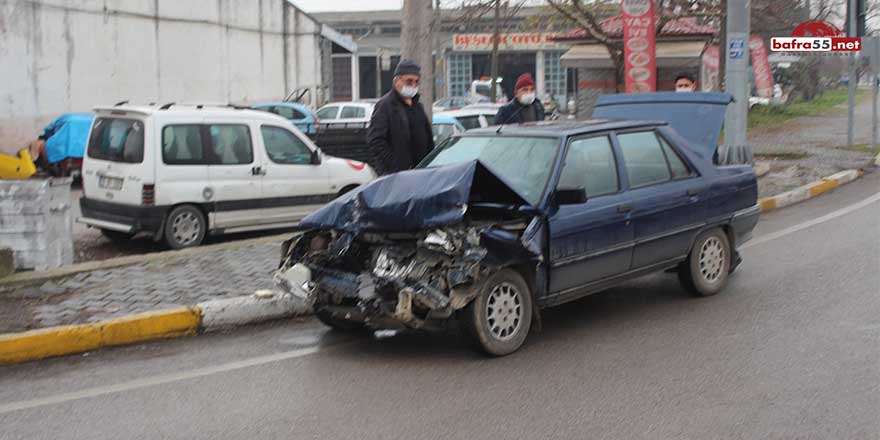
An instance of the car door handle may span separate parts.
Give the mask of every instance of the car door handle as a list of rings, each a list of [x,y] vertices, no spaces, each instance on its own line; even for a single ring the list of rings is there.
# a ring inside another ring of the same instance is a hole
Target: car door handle
[[[689,188],[687,191],[687,195],[690,196],[695,196],[701,193],[703,189],[699,188]]]
[[[251,171],[252,175],[257,176],[257,175],[262,176],[266,175],[266,170],[264,169],[260,166],[256,166],[251,169]]]
[[[617,209],[618,213],[627,213],[632,211],[632,205],[628,204],[624,204],[622,205],[618,205]]]

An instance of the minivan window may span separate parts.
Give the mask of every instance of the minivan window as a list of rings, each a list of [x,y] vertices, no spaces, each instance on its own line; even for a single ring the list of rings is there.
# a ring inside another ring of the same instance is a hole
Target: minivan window
[[[631,188],[662,182],[671,179],[669,168],[660,144],[653,131],[626,133],[617,135],[620,145]]]
[[[292,164],[307,165],[312,163],[312,152],[301,139],[286,129],[278,127],[268,126],[262,126],[261,131],[266,151],[269,157],[273,162],[281,164]]]
[[[339,107],[335,106],[329,106],[331,107],[326,107],[318,111],[316,115],[317,119],[335,119],[337,115]]]
[[[253,162],[253,150],[251,140],[250,131],[246,125],[211,125],[209,129],[211,140],[211,148],[213,155],[212,163],[222,165],[232,165],[249,164]]]
[[[177,165],[192,165],[207,164],[208,162],[204,157],[204,150],[201,129],[202,125],[194,124],[186,125],[173,125],[165,126],[162,133],[162,155],[164,164]]]
[[[469,116],[457,117],[456,118],[462,125],[466,130],[477,128],[481,127],[478,114],[473,116]]]
[[[144,156],[144,127],[142,121],[132,119],[112,118],[101,117],[95,120],[92,128],[87,151],[88,156],[95,159],[118,162],[133,163],[142,163]]]
[[[345,106],[342,111],[340,118],[342,119],[351,118],[365,118],[365,109],[361,107]]]

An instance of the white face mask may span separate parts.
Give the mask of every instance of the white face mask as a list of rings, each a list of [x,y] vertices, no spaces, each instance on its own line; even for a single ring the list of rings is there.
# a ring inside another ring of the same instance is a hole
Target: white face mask
[[[532,104],[535,100],[536,98],[536,94],[534,93],[527,93],[522,95],[521,95],[517,98],[520,103],[524,105],[528,105]]]
[[[685,86],[686,87],[678,87],[676,88],[676,92],[693,92],[693,89]]]
[[[411,98],[415,97],[418,93],[418,87],[414,86],[408,86],[406,85],[402,87],[402,89],[398,92],[405,98]]]

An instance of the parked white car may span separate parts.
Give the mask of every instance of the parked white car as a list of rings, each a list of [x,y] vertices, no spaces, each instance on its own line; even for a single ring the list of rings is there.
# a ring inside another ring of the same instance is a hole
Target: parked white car
[[[318,120],[318,129],[349,128],[367,128],[369,124],[375,104],[374,102],[360,101],[355,102],[336,102],[325,105],[316,111],[316,116]]]
[[[449,116],[454,118],[467,130],[478,128],[487,127],[494,124],[495,116],[497,112],[497,108],[491,104],[477,104],[472,106],[468,106],[461,109],[435,113],[438,115]]]
[[[265,112],[227,107],[191,106],[125,106],[96,107],[83,164],[83,193],[79,222],[98,228],[110,239],[127,239],[139,232],[147,232],[175,249],[199,245],[207,233],[215,234],[289,227],[326,202],[377,177],[367,164],[324,155],[307,137],[282,117]]]

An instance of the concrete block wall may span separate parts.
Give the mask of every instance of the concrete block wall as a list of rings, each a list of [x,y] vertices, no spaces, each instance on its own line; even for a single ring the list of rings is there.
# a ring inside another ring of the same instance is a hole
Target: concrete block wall
[[[320,25],[285,0],[17,0],[0,4],[0,153],[13,153],[39,134],[45,125],[60,114],[71,111],[89,112],[94,106],[128,100],[133,103],[201,101],[242,103],[283,98],[286,92],[302,86],[314,86],[321,83]]]
[[[0,247],[13,250],[15,269],[44,270],[73,263],[72,219],[70,186],[71,179],[0,180]]]

